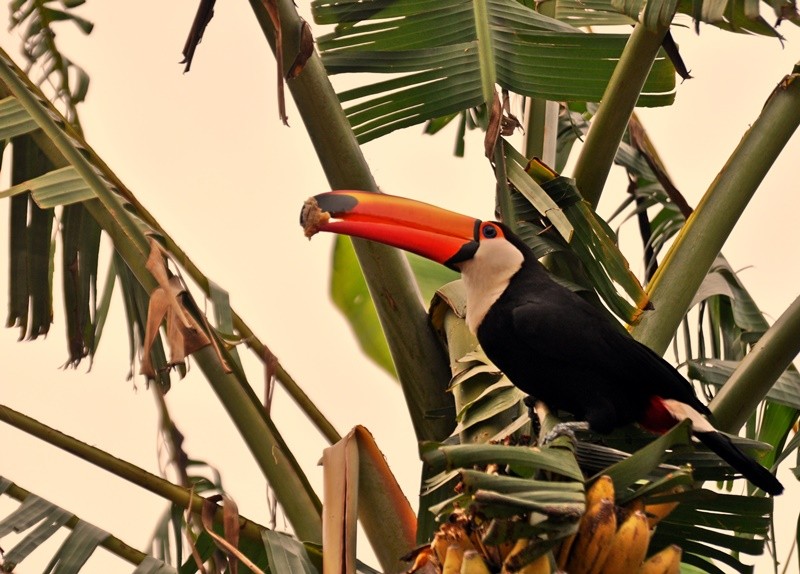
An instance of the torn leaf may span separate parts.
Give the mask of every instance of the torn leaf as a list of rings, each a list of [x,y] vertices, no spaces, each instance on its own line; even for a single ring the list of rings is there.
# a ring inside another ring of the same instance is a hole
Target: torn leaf
[[[183,364],[186,356],[210,344],[210,340],[199,324],[184,306],[182,295],[185,291],[184,285],[177,276],[170,277],[166,264],[166,253],[159,243],[151,236],[150,241],[151,250],[145,266],[155,279],[159,286],[151,293],[149,301],[140,373],[150,378],[155,378],[156,374],[150,358],[150,352],[162,322],[166,319],[166,332],[170,353],[169,367]]]
[[[151,361],[150,352],[161,324],[166,318],[166,334],[170,352],[169,368],[184,363],[187,356],[211,343],[210,339],[190,314],[186,313],[181,300],[181,296],[185,290],[178,277],[171,277],[168,281],[168,289],[160,286],[151,293],[148,309],[144,343],[140,369],[140,373],[150,378],[155,378],[156,374]]]

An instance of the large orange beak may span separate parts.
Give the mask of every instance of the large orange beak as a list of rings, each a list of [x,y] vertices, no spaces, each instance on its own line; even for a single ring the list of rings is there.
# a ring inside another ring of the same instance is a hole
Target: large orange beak
[[[478,248],[477,235],[480,225],[479,220],[417,201],[389,195],[359,191],[334,191],[315,196],[306,201],[301,214],[301,223],[308,238],[321,230],[372,240],[406,250],[438,262],[456,270],[456,264],[472,257]]]

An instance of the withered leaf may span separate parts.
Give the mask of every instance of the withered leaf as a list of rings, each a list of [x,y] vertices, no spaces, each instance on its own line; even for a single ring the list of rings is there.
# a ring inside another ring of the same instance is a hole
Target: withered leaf
[[[279,10],[276,0],[262,0],[262,3],[269,16],[275,31],[275,54],[277,66],[277,80],[278,98],[279,116],[284,125],[288,125],[288,117],[286,111],[284,86],[283,41],[282,27]]]
[[[182,53],[184,58],[180,63],[185,64],[184,73],[189,73],[195,51],[202,39],[205,30],[214,14],[214,10],[215,0],[201,0],[194,19]]]
[[[212,538],[217,546],[228,556],[229,566],[228,572],[234,574],[238,573],[238,562],[240,561],[253,572],[259,574],[265,574],[253,562],[238,549],[240,525],[240,518],[237,505],[229,495],[222,494],[209,497],[204,501],[201,513],[201,521],[206,531]],[[223,526],[224,538],[213,530],[213,521],[218,501],[222,501],[223,517]]]
[[[662,42],[662,46],[682,80],[693,79],[680,53],[679,48],[670,31],[668,31]]]
[[[200,325],[184,307],[182,297],[185,289],[179,278],[175,276],[170,277],[166,266],[164,250],[155,239],[150,238],[151,249],[146,266],[159,285],[150,295],[140,371],[140,373],[150,378],[155,378],[156,374],[149,354],[162,322],[166,319],[166,329],[167,341],[170,348],[170,367],[183,363],[188,355],[210,344],[210,340]]]
[[[488,123],[484,140],[484,146],[485,156],[491,160],[494,156],[495,148],[500,136],[503,113],[501,101],[496,91],[495,92],[491,107]]]
[[[640,153],[669,197],[680,210],[683,215],[688,218],[691,214],[693,210],[686,199],[673,183],[658,155],[646,131],[636,115],[634,113],[629,121],[628,128],[631,145]]]
[[[507,90],[503,90],[503,99],[502,103],[503,113],[501,120],[501,134],[504,136],[508,136],[512,135],[516,129],[521,129],[521,124],[517,117],[512,112],[511,114],[509,93]]]
[[[307,22],[302,20],[299,41],[297,48],[297,54],[286,75],[287,79],[292,79],[297,77],[301,74],[306,63],[313,54],[314,48],[314,41],[310,27]]]

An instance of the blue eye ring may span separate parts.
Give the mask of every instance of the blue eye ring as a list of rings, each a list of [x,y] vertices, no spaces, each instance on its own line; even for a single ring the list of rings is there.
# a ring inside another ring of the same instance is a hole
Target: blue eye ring
[[[487,225],[483,228],[482,233],[485,238],[489,238],[489,239],[497,237],[498,233],[496,228],[492,225]]]

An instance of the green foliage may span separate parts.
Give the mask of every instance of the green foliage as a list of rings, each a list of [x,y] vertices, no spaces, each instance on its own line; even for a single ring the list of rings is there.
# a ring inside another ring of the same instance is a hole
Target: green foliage
[[[22,28],[23,52],[31,67],[39,71],[38,86],[48,82],[55,88],[53,99],[64,103],[64,112],[69,122],[78,127],[79,123],[77,111],[77,106],[85,100],[89,86],[89,76],[83,69],[60,51],[56,43],[56,33],[54,25],[61,22],[71,22],[85,35],[92,33],[93,24],[76,13],[74,9],[83,4],[85,0],[58,1],[54,0],[11,0],[10,5],[11,14],[10,29]]]
[[[341,102],[361,101],[347,108],[346,113],[361,144],[395,130],[463,111],[488,101],[482,87],[486,81],[518,94],[559,101],[599,101],[628,37],[617,34],[587,34],[527,8],[514,0],[489,0],[486,4],[486,21],[476,19],[472,4],[453,0],[420,2],[409,1],[389,2],[383,0],[332,2],[317,0],[311,4],[317,24],[337,24],[335,31],[319,38],[318,43],[328,73],[392,73],[394,78],[340,92]],[[674,97],[674,69],[667,58],[662,57],[654,64],[639,105],[668,105]],[[476,30],[490,30],[491,39],[480,39]],[[447,34],[429,32],[441,29],[446,26]]]
[[[351,240],[347,237],[337,236],[335,242],[332,262],[331,279],[331,296],[334,303],[348,320],[365,354],[388,373],[396,377],[394,365],[379,318],[353,249]],[[458,277],[457,273],[428,260],[413,254],[407,254],[408,259],[418,283],[423,300],[430,301],[438,288]]]

